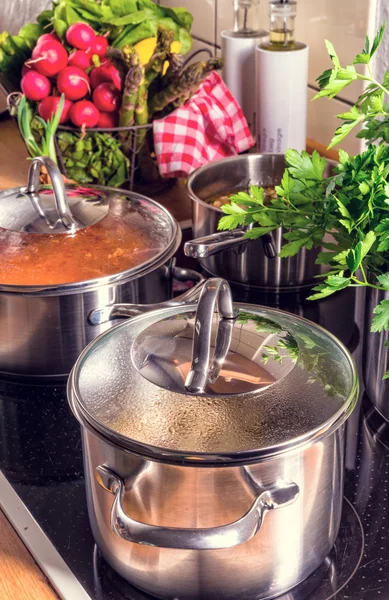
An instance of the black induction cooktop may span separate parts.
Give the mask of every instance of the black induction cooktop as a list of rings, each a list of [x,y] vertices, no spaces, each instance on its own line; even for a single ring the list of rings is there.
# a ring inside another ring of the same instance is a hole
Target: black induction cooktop
[[[5,487],[0,486],[0,503],[22,536],[28,526],[23,527],[22,514],[26,507],[42,531],[62,558],[73,578],[77,579],[84,593],[66,590],[66,585],[57,588],[64,600],[77,600],[87,598],[94,600],[146,600],[150,597],[132,587],[120,577],[105,563],[94,543],[88,520],[83,476],[82,453],[79,425],[69,410],[66,398],[66,384],[24,383],[0,379],[0,467],[4,481],[12,492],[5,503]],[[342,519],[339,534],[334,548],[318,570],[301,584],[280,598],[290,600],[328,600],[336,596],[337,600],[389,600],[389,426],[375,410],[366,397],[362,395],[357,408],[347,423],[345,484]],[[345,341],[354,353],[357,363],[361,361],[362,318],[358,321],[358,306],[362,300],[357,300],[355,313]],[[279,305],[304,315],[303,302],[296,298],[283,296],[283,300],[265,299],[262,303]],[[54,571],[49,559],[39,560],[42,546],[30,544],[30,548],[40,564],[50,564],[45,573],[49,575]],[[330,321],[327,313],[324,319],[326,326],[338,328],[339,315],[329,303]],[[317,311],[317,320],[322,323],[325,307]],[[10,506],[10,497],[15,499],[16,506]]]

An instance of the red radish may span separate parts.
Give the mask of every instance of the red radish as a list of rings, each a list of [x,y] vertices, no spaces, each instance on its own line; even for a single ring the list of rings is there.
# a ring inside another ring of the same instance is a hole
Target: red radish
[[[105,57],[106,53],[107,50],[109,45],[107,39],[103,36],[97,35],[91,47],[92,54],[96,54],[100,57]]]
[[[118,113],[114,112],[102,112],[101,110],[99,119],[96,127],[103,128],[113,128],[118,126]]]
[[[115,112],[119,108],[120,102],[120,98],[121,94],[115,87],[112,83],[105,82],[97,86],[93,92],[93,101],[96,107],[100,110],[106,112]]]
[[[65,68],[68,62],[68,55],[65,48],[58,42],[51,40],[42,43],[35,47],[32,53],[32,60],[29,61],[29,64],[33,65],[36,70],[43,75],[50,77],[55,75],[60,71]]]
[[[72,101],[79,100],[85,96],[90,89],[89,83],[89,79],[85,72],[78,68],[71,66],[64,69],[58,74],[57,81],[57,85],[59,92],[65,94],[65,98]]]
[[[51,32],[53,33],[49,33],[41,35],[38,39],[36,43],[36,47],[37,46],[47,41],[55,41],[60,42],[60,38],[57,36],[55,32]]]
[[[46,97],[50,94],[51,90],[51,85],[48,79],[43,75],[32,69],[24,75],[21,81],[21,88],[27,99],[34,101],[39,101]]]
[[[52,116],[56,113],[60,100],[60,96],[48,96],[42,100],[39,104],[38,111],[40,116],[46,121],[50,120]],[[73,103],[65,99],[64,105],[59,122],[64,124],[69,118],[69,113]]]
[[[104,65],[95,68],[91,71],[90,75],[91,87],[95,88],[102,83],[106,82],[113,83],[117,90],[121,91],[121,79],[119,71],[108,61]]]
[[[70,54],[68,64],[70,66],[74,66],[84,70],[88,69],[91,65],[92,61],[91,60],[91,55],[83,50],[75,50]]]
[[[91,48],[96,38],[96,34],[92,28],[86,23],[82,22],[77,22],[69,27],[66,33],[66,39],[69,44],[74,47],[82,50],[86,50],[89,48]]]
[[[101,57],[100,64],[100,66],[111,67],[113,67],[113,64],[109,58],[105,57]]]
[[[98,122],[100,114],[98,110],[93,103],[87,100],[83,100],[78,102],[74,103],[70,110],[70,118],[75,126],[84,128],[87,127],[95,127]]]
[[[29,64],[24,64],[22,68],[21,74],[23,78],[24,75],[32,70],[32,66],[28,65]]]

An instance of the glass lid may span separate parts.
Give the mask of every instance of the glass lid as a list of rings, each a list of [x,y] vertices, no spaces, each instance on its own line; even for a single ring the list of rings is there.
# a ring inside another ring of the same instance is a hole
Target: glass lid
[[[39,157],[32,160],[28,178],[27,186],[17,189],[8,190],[0,194],[1,205],[0,218],[0,228],[16,232],[39,233],[74,233],[80,229],[98,222],[108,214],[109,204],[106,194],[100,194],[91,190],[74,186],[66,191],[62,176],[56,164],[49,157]],[[42,166],[45,168],[52,182],[52,186],[40,186],[40,174]]]
[[[155,263],[174,247],[179,237],[178,225],[164,208],[146,197],[130,192],[96,187],[88,188],[75,185],[64,185],[62,176],[54,162],[45,156],[33,160],[26,187],[0,192],[0,251],[2,255],[0,266],[0,285],[47,286],[92,281],[108,276],[125,273],[130,270],[132,275]],[[46,167],[52,185],[40,185],[39,178],[42,164]]]
[[[76,413],[81,414],[91,425],[121,444],[157,450],[163,454],[215,455],[233,457],[243,453],[274,454],[328,430],[334,423],[338,426],[350,413],[357,399],[358,382],[352,358],[342,344],[326,331],[304,319],[273,309],[248,305],[233,305],[228,284],[220,279],[210,279],[205,283],[198,306],[177,307],[152,312],[135,318],[106,333],[88,347],[80,358],[72,374],[73,391],[72,395]],[[218,313],[213,311],[218,302]]]

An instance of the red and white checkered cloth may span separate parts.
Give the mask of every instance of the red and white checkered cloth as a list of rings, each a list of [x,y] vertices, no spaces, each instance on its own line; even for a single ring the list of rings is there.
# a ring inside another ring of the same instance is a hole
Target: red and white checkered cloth
[[[253,146],[254,142],[242,110],[220,77],[216,72],[212,72],[202,84],[196,94],[184,105],[162,119],[153,122],[154,144],[160,173],[162,177],[185,177],[199,167],[207,163],[240,153]]]

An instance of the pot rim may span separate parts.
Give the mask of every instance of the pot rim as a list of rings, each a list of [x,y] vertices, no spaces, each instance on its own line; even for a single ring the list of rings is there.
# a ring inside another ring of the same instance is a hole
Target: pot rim
[[[63,284],[41,285],[32,286],[5,284],[0,283],[0,293],[7,293],[28,296],[61,296],[90,291],[97,288],[109,285],[120,284],[139,278],[147,274],[162,265],[174,255],[180,245],[182,237],[182,233],[178,223],[167,209],[156,201],[136,192],[129,191],[118,188],[92,185],[89,188],[122,194],[133,200],[139,199],[158,207],[165,215],[171,223],[173,231],[172,238],[167,247],[162,250],[155,256],[135,267],[116,273],[98,278]],[[13,191],[17,192],[21,188],[12,188],[3,191],[8,193]]]
[[[187,191],[192,201],[196,202],[207,207],[208,209],[220,214],[224,214],[221,209],[213,206],[198,197],[193,190],[192,184],[199,172],[210,170],[215,166],[223,163],[227,164],[236,162],[237,161],[241,162],[249,160],[251,156],[255,157],[260,156],[285,156],[285,153],[261,152],[246,154],[242,154],[217,160],[197,168],[196,170],[192,172],[187,181]]]
[[[267,156],[279,157],[281,156],[285,157],[285,153],[265,152],[255,152],[257,153],[242,154],[221,159],[206,164],[193,171],[189,177],[187,183],[187,191],[192,201],[196,202],[206,207],[210,210],[223,215],[224,213],[221,209],[211,205],[197,196],[193,190],[192,184],[199,172],[210,170],[215,166],[222,163],[234,163],[237,161],[241,162],[250,160],[250,157]],[[338,163],[330,159],[324,157],[328,165],[336,166]]]
[[[117,446],[127,451],[134,452],[138,455],[160,462],[187,464],[194,466],[235,466],[242,463],[251,463],[269,459],[317,442],[326,437],[342,426],[349,417],[357,404],[360,389],[357,369],[353,358],[343,343],[331,333],[324,328],[300,316],[293,315],[294,318],[305,323],[324,333],[339,346],[350,366],[353,384],[347,397],[340,408],[326,421],[315,428],[301,435],[284,442],[275,445],[257,449],[232,452],[220,452],[214,453],[169,449],[140,442],[116,432],[97,421],[93,416],[83,409],[77,381],[81,365],[93,346],[108,334],[112,335],[113,330],[125,326],[129,322],[122,323],[101,334],[96,338],[82,351],[69,376],[67,388],[68,401],[71,409],[80,424]],[[166,318],[170,312],[176,312],[176,307],[153,310],[154,315],[159,312]],[[287,312],[255,304],[255,309],[262,309],[272,313]],[[252,305],[245,303],[233,303],[236,307],[248,310]],[[187,304],[184,310],[196,310],[198,304]],[[131,322],[145,318],[143,314],[132,318]]]

